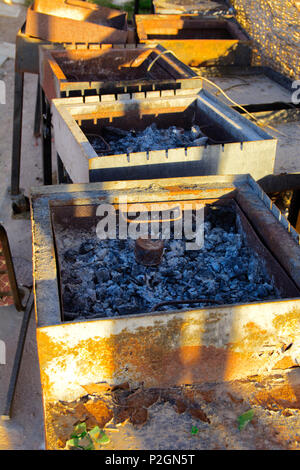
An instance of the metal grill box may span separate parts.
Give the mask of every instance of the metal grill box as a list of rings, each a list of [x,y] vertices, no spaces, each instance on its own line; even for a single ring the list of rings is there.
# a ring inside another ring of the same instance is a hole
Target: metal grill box
[[[100,7],[92,3],[85,2],[78,0],[65,1],[53,0],[36,0],[33,5],[29,7],[27,13],[25,34],[34,37],[53,42],[63,43],[70,42],[72,43],[77,42],[125,43],[127,39],[127,13],[111,9],[104,7]]]
[[[95,101],[95,97],[87,97],[84,103],[82,98],[56,99],[52,102],[54,136],[56,149],[71,180],[75,183],[116,180],[141,179],[165,177],[218,174],[251,173],[255,180],[273,173],[277,141],[257,126],[202,89],[199,94],[188,94],[191,90],[165,90],[161,91],[117,96],[106,95]],[[159,128],[167,128],[177,126],[184,128],[196,125],[203,129],[203,133],[208,137],[208,144],[196,147],[179,148],[113,155],[98,156],[87,136],[94,134],[101,135],[102,126],[111,126],[127,131],[132,130],[142,130],[154,123]]]
[[[251,42],[244,32],[240,28],[234,19],[207,19],[192,15],[136,15],[135,19],[138,37],[141,43],[146,43],[157,42],[169,50],[173,51],[178,59],[190,66],[200,67],[199,66],[249,65],[251,60]]]
[[[174,57],[171,53],[167,53],[166,49],[159,45],[118,45],[98,44],[83,48],[44,47],[40,47],[40,77],[41,85],[49,101],[54,98],[98,94],[123,93],[170,89],[200,89],[201,82],[194,71]]]
[[[299,236],[250,176],[216,176],[78,185],[60,185],[33,189],[31,195],[33,246],[33,269],[38,349],[45,410],[51,401],[76,399],[82,392],[82,386],[105,381],[112,384],[119,384],[128,381],[134,387],[141,383],[146,387],[160,387],[194,383],[229,381],[257,374],[269,373],[279,368],[282,360],[299,361],[299,348],[300,304],[299,300],[300,276],[300,257]],[[153,203],[174,205],[197,202],[206,207],[233,204],[241,215],[242,229],[249,245],[257,254],[278,288],[278,297],[271,300],[214,305],[201,308],[186,307],[182,310],[157,311],[89,320],[65,321],[61,300],[59,229],[64,226],[64,243],[69,235],[85,231],[95,237],[95,228],[99,218],[97,210],[100,204],[118,205],[126,196],[128,204]]]

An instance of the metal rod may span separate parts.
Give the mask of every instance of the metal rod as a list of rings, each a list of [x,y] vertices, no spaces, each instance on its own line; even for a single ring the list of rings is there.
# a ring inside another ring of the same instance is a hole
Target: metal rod
[[[16,353],[11,377],[5,406],[4,411],[1,416],[2,420],[9,420],[11,417],[12,406],[15,393],[22,358],[26,335],[33,306],[34,300],[33,290],[32,290],[25,308],[24,314],[20,331]]]
[[[12,158],[11,177],[11,195],[17,196],[20,192],[20,177],[21,155],[22,126],[23,102],[24,77],[24,73],[22,72],[15,71],[14,105],[13,126]]]
[[[52,159],[51,144],[52,146],[51,139],[51,114],[50,105],[47,99],[43,90],[41,90],[42,114],[42,135],[43,157],[43,171],[44,185],[52,185]]]
[[[221,302],[214,299],[202,298],[197,298],[199,299],[187,300],[176,300],[164,301],[157,304],[151,309],[151,312],[153,312],[157,310],[159,308],[166,305],[172,305],[189,304],[206,302],[210,303],[214,303],[220,305],[221,305],[225,302]]]

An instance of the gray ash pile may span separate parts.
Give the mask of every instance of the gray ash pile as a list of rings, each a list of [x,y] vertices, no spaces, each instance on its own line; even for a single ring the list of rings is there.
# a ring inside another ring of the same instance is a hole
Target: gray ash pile
[[[165,150],[173,148],[182,148],[198,146],[202,146],[208,144],[209,138],[203,134],[199,126],[194,125],[188,129],[179,128],[173,125],[166,129],[158,129],[155,122],[144,130],[140,131],[131,130],[127,131],[118,128],[110,127],[104,127],[101,132],[101,136],[91,135],[86,135],[98,156],[106,155],[124,154],[154,150]],[[107,143],[110,149],[104,151],[103,147],[103,137]]]
[[[159,303],[167,301],[186,301],[186,304],[160,306],[159,310],[163,311],[187,308],[205,307],[209,305],[243,303],[274,299],[280,297],[266,270],[263,262],[247,243],[239,228],[238,217],[234,211],[220,207],[208,212],[204,224],[204,247],[199,251],[185,251],[185,240],[165,239],[163,257],[159,266],[146,266],[137,263],[134,252],[135,241],[130,239],[126,240],[100,240],[93,234],[85,232],[71,232],[58,234],[61,241],[60,254],[61,278],[64,318],[68,320],[117,316],[131,314],[147,313],[154,309]],[[210,299],[210,303],[204,302],[189,304],[188,300],[203,299]]]

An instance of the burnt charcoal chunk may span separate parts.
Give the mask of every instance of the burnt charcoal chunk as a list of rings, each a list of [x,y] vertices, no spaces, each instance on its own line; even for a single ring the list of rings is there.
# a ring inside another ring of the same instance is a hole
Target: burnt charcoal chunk
[[[89,242],[83,242],[80,247],[79,250],[79,252],[82,256],[82,254],[86,254],[93,250],[95,248],[95,244],[91,242],[87,241]]]
[[[198,256],[198,251],[190,250],[192,251],[187,251],[187,255],[191,260],[195,260]]]
[[[120,283],[122,282],[124,275],[123,277],[123,273],[116,272],[112,272],[111,275],[113,281],[119,284]]]
[[[92,311],[95,313],[104,314],[105,312],[105,310],[102,304],[100,303],[95,303],[92,308]]]
[[[77,251],[71,248],[64,253],[64,257],[66,261],[73,262],[75,262],[78,255]]]
[[[65,291],[63,295],[63,302],[64,310],[69,311],[73,311],[74,303],[74,297],[70,292],[66,291]]]
[[[82,280],[79,275],[78,272],[70,271],[68,277],[65,274],[66,281],[64,281],[68,284],[71,284],[78,285],[82,284]],[[61,274],[62,276],[64,275],[62,274]]]
[[[212,228],[216,227],[221,228],[226,231],[232,230],[236,231],[236,214],[234,210],[228,207],[216,206],[210,207],[207,217],[207,221],[210,222]]]
[[[84,311],[87,307],[87,298],[84,297],[79,295],[75,295],[70,292],[66,291],[65,291],[63,295],[63,302],[64,310],[68,312],[76,312],[80,313]]]
[[[70,321],[74,320],[78,318],[78,313],[76,312],[69,312],[65,310],[64,309],[63,315],[63,319],[66,321]]]
[[[175,278],[177,274],[178,276],[178,271],[174,271],[176,270],[170,268],[170,269],[169,268],[165,269],[161,269],[161,271],[160,272],[163,277],[168,277],[173,278],[173,277]]]
[[[109,270],[104,268],[101,268],[97,270],[95,274],[96,278],[96,281],[98,284],[109,281],[110,279],[110,274]]]
[[[117,306],[117,310],[120,315],[127,315],[137,313],[138,307],[136,304],[124,304]]]
[[[117,298],[122,296],[122,289],[117,285],[112,285],[107,288],[107,295],[112,298],[113,298],[115,302]]]
[[[132,267],[131,271],[131,275],[134,277],[138,276],[139,275],[144,273],[145,271],[145,267],[139,264],[134,264]]]

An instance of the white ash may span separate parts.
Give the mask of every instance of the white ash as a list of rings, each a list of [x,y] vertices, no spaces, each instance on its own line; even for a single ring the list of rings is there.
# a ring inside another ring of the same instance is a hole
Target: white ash
[[[102,129],[102,135],[110,147],[110,150],[103,150],[103,142],[101,138],[94,135],[87,136],[92,146],[99,156],[104,155],[140,152],[155,150],[165,150],[173,148],[177,148],[198,146],[202,146],[207,144],[209,140],[202,132],[199,126],[195,125],[186,130],[175,126],[172,126],[166,129],[158,129],[155,122],[144,130],[140,131],[131,130],[127,131],[112,127],[107,127]]]
[[[201,299],[208,298],[225,304],[244,303],[274,299],[281,297],[266,271],[264,264],[254,251],[246,243],[243,235],[237,230],[235,221],[229,220],[228,213],[216,224],[212,217],[206,217],[205,226],[205,242],[202,250],[192,251],[185,251],[185,240],[166,240],[162,262],[158,267],[146,267],[136,262],[134,252],[134,240],[99,240],[93,233],[66,230],[56,233],[61,269],[61,278],[63,305],[65,320],[106,317],[150,312],[157,304],[164,301]],[[195,304],[166,305],[160,308],[161,311],[203,307],[215,304],[203,302]]]

